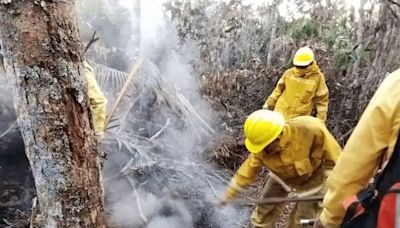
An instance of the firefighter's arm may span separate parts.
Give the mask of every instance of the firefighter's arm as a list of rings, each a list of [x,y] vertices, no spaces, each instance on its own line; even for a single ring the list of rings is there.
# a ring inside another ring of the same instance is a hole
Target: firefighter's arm
[[[267,108],[273,110],[275,107],[277,101],[283,92],[285,88],[285,77],[286,73],[284,73],[279,80],[275,88],[272,93],[267,99],[263,107],[263,108]]]
[[[257,177],[262,168],[262,161],[256,156],[258,155],[250,154],[249,156],[241,166],[236,173],[232,179],[227,190],[226,190],[224,198],[228,200],[235,198],[238,194],[244,192],[246,187],[253,183]]]
[[[338,227],[341,223],[343,219],[345,211],[342,205],[344,201],[365,187],[372,177],[374,172],[379,165],[384,152],[389,148],[393,148],[397,138],[400,121],[399,112],[400,114],[400,89],[400,71],[398,71],[396,80],[396,75],[388,77],[382,84],[374,95],[349,139],[330,176],[327,181],[328,190],[323,201],[323,211],[320,217],[321,221],[325,227]]]
[[[94,71],[90,66],[90,65],[85,62],[85,70],[88,86],[88,94],[90,102],[90,108],[92,113],[93,125],[96,134],[102,134],[105,128],[106,110],[106,99],[97,83],[95,76]]]
[[[315,99],[315,102],[317,113],[316,117],[324,122],[326,121],[327,117],[328,108],[329,98],[329,91],[325,81],[324,75],[321,72],[321,78],[317,88]]]
[[[327,168],[333,168],[337,161],[342,151],[341,147],[334,137],[329,131],[329,130],[324,127],[324,134],[323,153],[324,167]]]

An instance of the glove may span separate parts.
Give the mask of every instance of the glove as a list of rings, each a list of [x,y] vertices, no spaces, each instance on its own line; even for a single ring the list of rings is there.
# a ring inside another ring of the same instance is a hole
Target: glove
[[[227,204],[237,196],[238,192],[233,188],[229,187],[226,191],[223,196],[219,197],[216,203],[219,206],[225,206]]]
[[[219,206],[225,206],[228,202],[229,204],[229,200],[225,197],[227,196],[221,196],[223,197],[219,197],[217,200],[216,205]]]
[[[100,143],[104,138],[104,132],[96,132],[95,135],[97,142]]]
[[[324,228],[324,226],[318,218],[314,223],[313,228]]]

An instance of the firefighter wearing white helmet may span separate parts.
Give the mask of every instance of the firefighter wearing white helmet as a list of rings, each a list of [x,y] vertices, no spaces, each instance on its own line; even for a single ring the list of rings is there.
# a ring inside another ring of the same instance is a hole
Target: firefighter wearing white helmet
[[[316,117],[324,122],[326,121],[328,108],[329,92],[324,76],[321,71],[315,60],[313,51],[308,47],[301,47],[296,53],[293,60],[294,67],[287,70],[282,76],[278,82],[276,87],[266,101],[263,108],[281,112],[284,116],[286,120],[297,116],[304,116],[311,115],[313,110],[316,109]]]
[[[231,181],[226,193],[220,200],[221,205],[227,203],[244,192],[245,188],[254,182],[264,166],[270,173],[262,193],[262,197],[284,197],[290,194],[312,195],[323,191],[323,185],[326,178],[324,171],[325,167],[333,167],[341,151],[340,146],[321,121],[311,116],[296,117],[285,121],[282,114],[268,110],[258,110],[250,115],[246,120],[244,125],[245,143],[246,148],[250,151],[250,155],[237,171]],[[260,204],[254,210],[250,218],[254,228],[270,228],[274,227],[284,207],[284,204]],[[288,223],[288,227],[300,227],[299,221],[303,218],[315,218],[320,210],[319,203],[298,203]]]

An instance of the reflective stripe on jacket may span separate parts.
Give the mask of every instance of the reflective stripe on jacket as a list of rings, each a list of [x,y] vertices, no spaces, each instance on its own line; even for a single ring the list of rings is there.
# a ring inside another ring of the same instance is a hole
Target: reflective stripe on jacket
[[[344,148],[343,152],[327,181],[328,190],[323,202],[324,208],[321,217],[321,222],[327,227],[339,227],[344,215],[344,210],[342,204],[346,199],[360,191],[364,187],[366,186],[380,165],[383,157],[386,153],[389,157],[394,149],[399,134],[400,124],[400,70],[397,70],[385,79],[378,89],[368,105]]]
[[[254,182],[262,167],[266,167],[279,177],[289,185],[295,181],[296,183],[305,182],[314,174],[314,171],[320,168],[322,164],[329,166],[333,166],[337,159],[341,151],[340,146],[322,122],[314,117],[306,116],[301,116],[286,121],[282,134],[280,138],[279,145],[276,151],[269,151],[256,154],[250,154],[238,170],[232,179],[230,186],[227,191],[226,198],[233,198],[238,192],[242,192],[244,188]]]
[[[267,100],[266,105],[276,111],[281,112],[284,116],[286,120],[294,117],[306,115],[311,115],[314,108],[316,109],[318,118],[325,122],[327,117],[329,94],[328,88],[325,82],[325,78],[315,61],[313,64],[304,70],[293,67],[285,72],[278,82],[277,86]]]
[[[86,62],[84,63],[85,69],[85,74],[87,79],[88,87],[88,94],[90,102],[90,107],[92,114],[93,125],[95,132],[96,133],[100,133],[104,131],[105,125],[104,127],[106,116],[106,99],[97,83],[94,72],[94,69]]]

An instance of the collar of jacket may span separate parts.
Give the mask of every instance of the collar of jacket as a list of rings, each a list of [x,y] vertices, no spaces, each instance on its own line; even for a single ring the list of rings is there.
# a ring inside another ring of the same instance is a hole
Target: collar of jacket
[[[299,69],[295,67],[293,67],[293,72],[295,76],[300,77],[306,77],[319,72],[320,70],[319,66],[318,66],[316,61],[314,61],[312,65],[311,65],[305,69]]]

